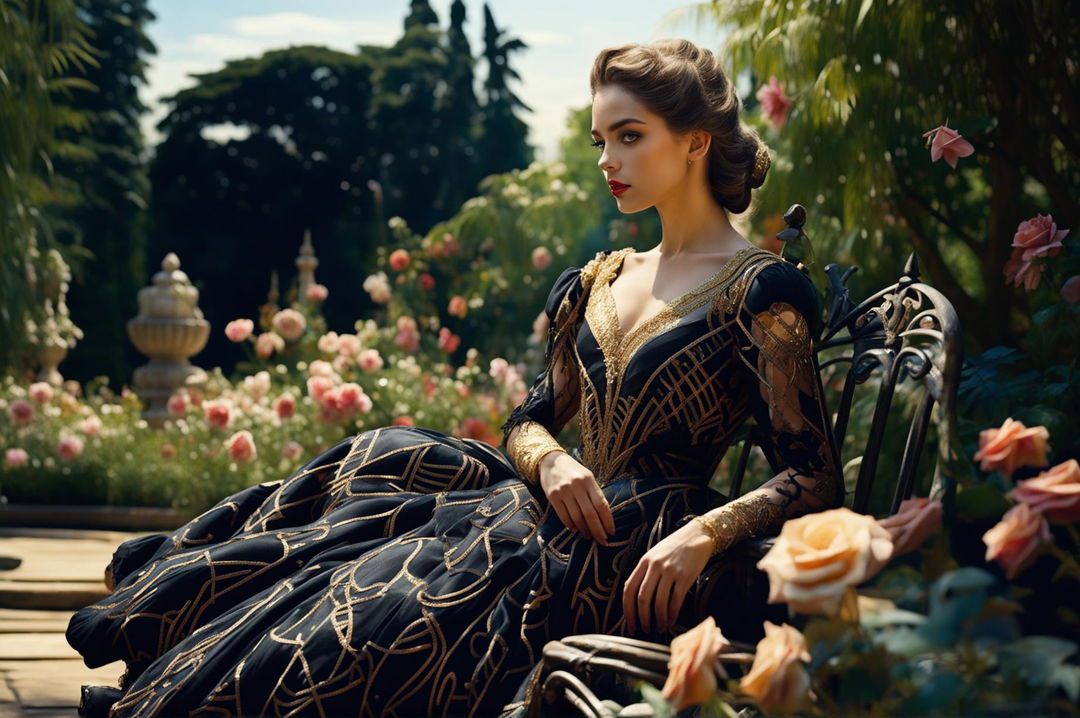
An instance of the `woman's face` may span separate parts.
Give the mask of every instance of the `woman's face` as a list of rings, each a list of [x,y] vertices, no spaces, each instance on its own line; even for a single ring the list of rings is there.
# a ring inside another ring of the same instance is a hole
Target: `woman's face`
[[[619,85],[602,85],[594,95],[592,107],[592,138],[600,153],[598,164],[611,188],[613,181],[629,187],[622,191],[616,184],[613,190],[620,211],[624,213],[638,212],[663,202],[668,197],[680,191],[689,176],[687,164],[690,136],[673,134],[662,117],[651,112],[631,93]]]

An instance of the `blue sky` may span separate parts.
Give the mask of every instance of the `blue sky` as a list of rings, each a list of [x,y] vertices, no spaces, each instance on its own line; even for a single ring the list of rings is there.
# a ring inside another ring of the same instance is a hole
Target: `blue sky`
[[[256,55],[266,50],[297,44],[319,44],[350,51],[358,44],[392,44],[400,35],[409,0],[319,0],[304,2],[278,0],[151,0],[151,8],[158,18],[146,28],[159,51],[151,60],[143,98],[153,110],[143,123],[151,143],[158,141],[153,127],[164,112],[157,100],[193,83],[186,75],[220,68],[225,60]],[[515,87],[518,96],[535,111],[522,116],[530,127],[530,139],[542,160],[553,158],[569,109],[589,104],[588,74],[593,58],[601,48],[625,42],[644,42],[661,37],[683,37],[718,51],[721,35],[714,27],[696,28],[684,21],[669,25],[690,2],[669,2],[662,0],[624,0],[620,2],[584,2],[580,0],[490,0],[496,23],[531,46],[516,55],[512,63],[524,80]],[[483,0],[466,0],[467,26],[474,56],[482,50]],[[444,28],[448,23],[451,0],[430,0]]]

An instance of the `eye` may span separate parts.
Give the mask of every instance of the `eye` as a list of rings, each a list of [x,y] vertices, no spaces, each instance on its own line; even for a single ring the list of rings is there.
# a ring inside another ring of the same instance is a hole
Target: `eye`
[[[640,135],[639,133],[631,131],[627,131],[622,134],[624,141],[629,137],[631,139],[625,144],[630,144],[635,141]],[[598,149],[604,146],[605,143],[601,140],[594,140],[591,144],[591,146]]]

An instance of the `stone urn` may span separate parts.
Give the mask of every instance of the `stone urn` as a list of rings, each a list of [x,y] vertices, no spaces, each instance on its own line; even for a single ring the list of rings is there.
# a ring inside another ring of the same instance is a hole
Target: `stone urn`
[[[182,388],[198,386],[206,382],[207,376],[204,370],[191,364],[188,358],[203,350],[209,337],[210,327],[198,306],[198,291],[180,268],[180,262],[176,254],[170,252],[162,262],[162,270],[153,276],[153,285],[141,289],[137,295],[139,314],[126,323],[128,335],[138,351],[150,358],[150,362],[134,371],[134,383],[137,394],[147,403],[143,416],[152,427],[160,428],[169,417],[167,407],[168,398]]]
[[[55,387],[60,387],[63,383],[63,377],[58,369],[59,365],[66,357],[68,353],[68,346],[61,342],[48,342],[39,348],[38,355],[40,368],[35,381],[46,382]]]

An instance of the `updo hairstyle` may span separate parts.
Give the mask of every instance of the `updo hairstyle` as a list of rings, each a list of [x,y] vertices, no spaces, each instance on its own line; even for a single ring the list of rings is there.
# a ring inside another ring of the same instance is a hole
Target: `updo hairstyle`
[[[590,88],[592,96],[604,85],[620,85],[633,94],[652,112],[662,117],[672,131],[679,134],[695,130],[707,131],[713,138],[707,157],[708,183],[717,203],[735,215],[746,211],[751,202],[751,190],[761,186],[771,163],[767,147],[754,130],[741,124],[739,118],[741,103],[729,78],[712,52],[684,39],[671,39],[642,44],[631,43],[604,49],[596,56],[590,76]]]

